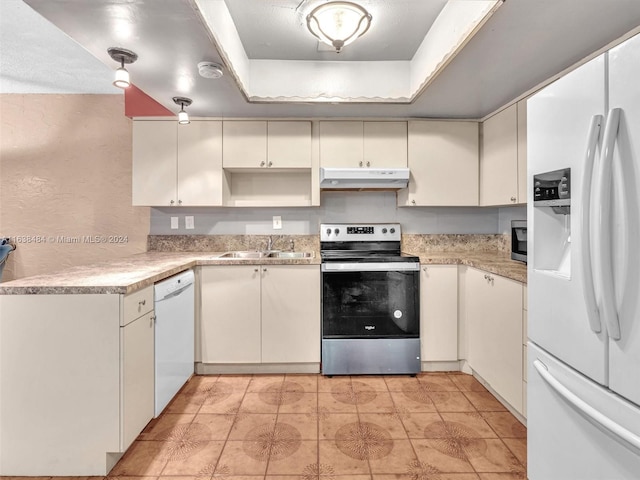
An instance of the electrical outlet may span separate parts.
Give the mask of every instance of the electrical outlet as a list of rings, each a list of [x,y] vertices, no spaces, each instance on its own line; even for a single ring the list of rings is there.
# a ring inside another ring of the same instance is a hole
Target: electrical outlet
[[[185,216],[185,228],[188,229],[193,229],[195,228],[194,221],[194,216]]]
[[[174,229],[178,229],[179,227],[179,217],[171,217],[171,224],[170,222],[171,227],[169,228]]]
[[[281,216],[273,216],[273,229],[282,229],[282,220]]]

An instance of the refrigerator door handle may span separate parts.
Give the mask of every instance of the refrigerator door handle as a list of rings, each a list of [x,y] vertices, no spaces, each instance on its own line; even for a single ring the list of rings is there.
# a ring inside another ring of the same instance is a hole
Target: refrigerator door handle
[[[582,261],[583,292],[588,314],[588,318],[591,330],[596,333],[600,333],[602,329],[601,321],[596,300],[596,287],[594,283],[593,274],[591,243],[591,213],[592,201],[590,193],[591,192],[594,162],[603,119],[603,115],[594,115],[591,121],[588,138],[585,162],[582,181],[582,190],[585,200],[582,206],[581,226],[580,230],[582,233],[581,251]]]
[[[609,111],[604,131],[602,151],[598,169],[595,200],[598,206],[595,242],[595,261],[596,271],[600,280],[601,298],[600,313],[606,323],[609,337],[616,341],[620,339],[620,326],[615,304],[615,296],[611,250],[611,198],[613,154],[617,136],[621,112],[621,108],[614,108]]]
[[[586,417],[615,436],[628,444],[636,450],[640,451],[640,437],[627,429],[587,403],[570,390],[551,374],[545,364],[538,359],[533,361],[533,366],[544,381],[573,408]]]

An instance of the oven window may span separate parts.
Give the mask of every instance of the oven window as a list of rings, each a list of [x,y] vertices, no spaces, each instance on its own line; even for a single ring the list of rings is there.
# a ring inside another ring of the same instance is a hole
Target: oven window
[[[419,272],[390,272],[323,272],[323,338],[338,338],[343,337],[356,338],[419,337]]]

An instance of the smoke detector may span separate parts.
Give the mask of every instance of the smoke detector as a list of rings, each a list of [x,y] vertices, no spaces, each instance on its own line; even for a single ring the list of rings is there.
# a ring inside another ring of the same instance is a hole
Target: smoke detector
[[[223,71],[221,65],[214,62],[205,62],[207,61],[198,63],[198,71],[200,75],[204,78],[211,79],[217,79],[223,77]]]

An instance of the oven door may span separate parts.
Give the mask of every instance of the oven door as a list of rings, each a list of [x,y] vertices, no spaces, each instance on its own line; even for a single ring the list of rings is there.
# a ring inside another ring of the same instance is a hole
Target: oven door
[[[322,268],[322,308],[323,338],[419,338],[419,264],[410,262],[384,263],[341,263],[323,263]]]

